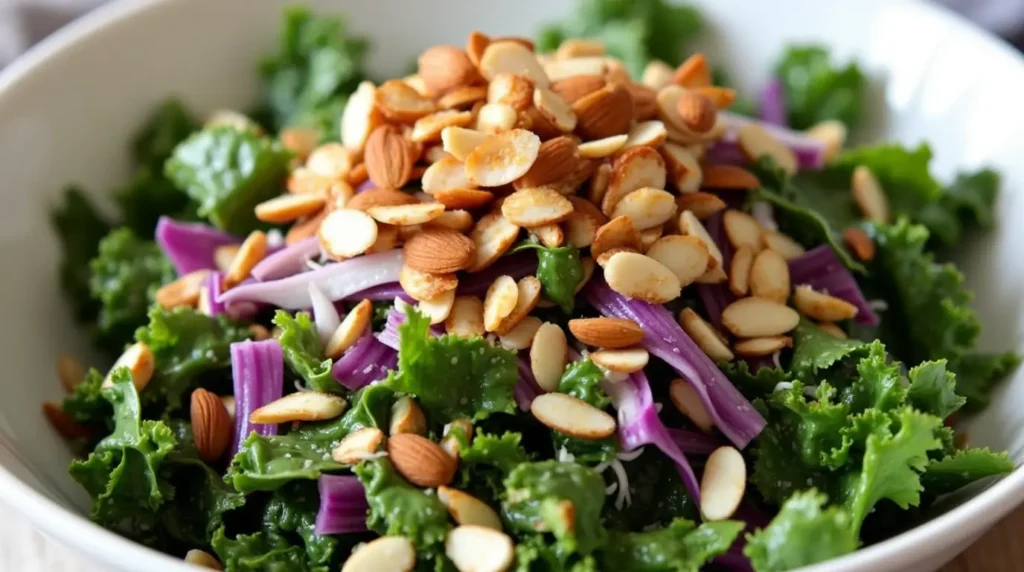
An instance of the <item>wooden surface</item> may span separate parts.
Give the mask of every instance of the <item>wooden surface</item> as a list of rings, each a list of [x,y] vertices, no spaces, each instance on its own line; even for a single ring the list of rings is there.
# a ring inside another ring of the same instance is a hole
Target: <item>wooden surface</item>
[[[1015,572],[1024,571],[1024,507],[1020,507],[939,572]]]

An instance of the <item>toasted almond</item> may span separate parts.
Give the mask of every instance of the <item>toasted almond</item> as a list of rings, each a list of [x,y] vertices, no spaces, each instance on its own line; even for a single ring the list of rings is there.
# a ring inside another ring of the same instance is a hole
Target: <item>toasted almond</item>
[[[692,384],[681,378],[675,378],[669,385],[669,396],[676,409],[685,416],[704,432],[711,432],[714,425],[712,418]]]
[[[597,232],[591,246],[591,253],[594,258],[614,248],[625,248],[637,251],[641,248],[641,235],[630,218],[623,216],[615,218],[598,228]]]
[[[641,239],[642,249],[645,253],[656,241],[662,237],[665,231],[665,224],[661,224],[641,231]]]
[[[737,93],[734,89],[717,86],[704,86],[692,89],[694,92],[706,97],[712,102],[717,110],[725,110],[732,106],[736,99]]]
[[[408,142],[397,127],[390,125],[382,125],[374,130],[367,140],[364,158],[369,177],[377,187],[384,188],[398,189],[402,187],[410,180],[412,168],[414,163]]]
[[[339,260],[359,255],[367,251],[377,240],[378,231],[376,222],[367,214],[361,211],[349,209],[341,209],[330,212],[321,223],[317,234],[321,246],[328,255]]]
[[[709,269],[705,274],[698,278],[695,282],[701,284],[719,284],[727,281],[728,277],[723,266],[716,266],[716,267]]]
[[[614,372],[629,374],[642,370],[647,364],[649,360],[649,355],[646,349],[640,348],[627,348],[623,349],[610,349],[600,350],[589,354],[589,358],[597,365]]]
[[[348,99],[341,120],[341,142],[349,149],[358,151],[362,150],[369,135],[383,120],[375,106],[376,94],[376,88],[372,82],[363,81]]]
[[[451,89],[472,83],[478,76],[476,67],[465,51],[453,46],[439,45],[427,49],[418,58],[419,75],[428,89],[435,93],[443,93]]]
[[[801,257],[806,252],[805,248],[788,236],[776,231],[762,231],[762,238],[764,246],[779,253],[782,257],[788,261]]]
[[[435,298],[442,293],[457,288],[458,281],[454,273],[440,273],[436,274],[419,271],[404,264],[399,275],[399,282],[405,292],[414,299],[418,301],[428,301]]]
[[[422,487],[436,487],[448,484],[454,476],[458,463],[439,446],[425,437],[411,433],[401,433],[389,437],[386,444],[389,457],[396,470],[412,484]]]
[[[697,238],[707,250],[710,256],[708,270],[714,270],[723,266],[723,257],[717,245],[704,227],[691,211],[685,211],[680,215],[679,222],[679,227],[681,232],[685,235]]]
[[[717,189],[738,189],[753,190],[760,187],[760,183],[756,176],[749,171],[739,166],[726,164],[710,164],[703,167],[703,180],[701,184],[702,188]]]
[[[595,258],[596,263],[603,268],[605,268],[612,257],[616,254],[624,252],[631,253],[641,253],[639,250],[625,247],[615,247],[603,252]]]
[[[473,426],[469,420],[462,418],[455,419],[443,426],[443,436],[440,445],[443,450],[456,461],[460,458],[460,445],[456,433],[456,428],[464,435],[467,441],[472,442],[473,432]]]
[[[537,158],[541,145],[540,138],[531,132],[520,129],[516,129],[491,136],[468,156],[465,163],[466,174],[470,182],[486,187],[495,187],[508,184],[527,173]]]
[[[722,313],[722,323],[730,332],[739,337],[750,338],[781,335],[794,329],[799,322],[800,316],[796,311],[781,303],[766,299],[754,297],[748,297],[735,301],[724,309]]]
[[[659,110],[656,91],[644,85],[633,83],[623,83],[624,86],[630,94],[633,105],[633,119],[637,122],[644,122],[657,119],[659,114]],[[660,137],[660,129],[656,134]],[[667,137],[667,129],[664,135]]]
[[[556,59],[548,61],[543,64],[550,81],[554,82],[581,75],[606,77],[609,70],[609,59],[599,56],[589,56],[560,60]]]
[[[474,65],[479,66],[481,59],[486,48],[491,43],[491,39],[486,35],[478,31],[472,31],[468,37],[465,52]]]
[[[565,234],[561,227],[557,224],[550,224],[529,228],[530,235],[540,241],[542,245],[548,248],[556,248],[562,246],[565,242]]]
[[[607,157],[617,152],[624,147],[628,139],[628,134],[620,134],[591,141],[582,144],[578,147],[580,157],[592,159]]]
[[[625,296],[655,304],[662,304],[679,297],[681,290],[681,283],[672,270],[651,257],[636,253],[620,252],[613,255],[604,268],[605,279],[611,289]]]
[[[673,143],[665,143],[661,148],[661,152],[668,174],[668,180],[682,193],[692,193],[698,191],[703,181],[703,172],[695,156],[685,148]]]
[[[343,178],[351,169],[353,165],[352,154],[343,144],[331,142],[321,145],[310,152],[305,164],[306,168],[316,174],[337,180]]]
[[[693,90],[684,90],[676,103],[676,110],[683,124],[689,131],[697,133],[706,133],[714,126],[717,114],[716,106],[708,96]]]
[[[353,551],[342,567],[341,572],[410,572],[416,564],[416,555],[414,546],[408,538],[401,536],[384,536],[373,540]]]
[[[402,226],[423,224],[437,217],[446,209],[442,203],[419,203],[417,204],[390,206],[377,206],[369,208],[365,211],[378,222]]]
[[[558,94],[548,89],[536,88],[533,93],[532,102],[542,116],[558,129],[564,132],[571,132],[577,126],[577,118],[571,106]]]
[[[698,346],[706,355],[716,362],[733,360],[735,356],[719,334],[702,318],[690,308],[684,308],[680,315],[680,324],[685,332]]]
[[[677,205],[680,212],[688,210],[693,212],[694,216],[700,220],[706,219],[716,213],[725,209],[726,205],[720,198],[710,193],[698,192],[682,194],[677,199]]]
[[[491,527],[472,524],[462,524],[449,532],[445,540],[445,554],[459,572],[504,572],[510,568],[515,557],[515,552],[512,539],[500,531]]]
[[[632,101],[629,91],[621,85],[607,85],[579,99],[572,104],[572,110],[577,118],[576,131],[583,137],[587,139],[599,139],[629,132],[628,131],[633,112]]]
[[[614,218],[622,216],[628,217],[637,229],[642,231],[663,224],[673,217],[676,207],[673,195],[663,190],[649,187],[643,187],[627,194],[617,203],[610,216]]]
[[[722,221],[723,228],[730,243],[735,249],[748,248],[754,253],[759,252],[762,247],[762,231],[758,222],[751,216],[743,212],[733,209],[729,209],[724,214]]]
[[[873,259],[876,252],[876,247],[872,239],[862,230],[858,228],[853,227],[843,230],[843,236],[844,242],[849,249],[862,261],[869,261]]]
[[[448,509],[453,519],[461,525],[476,525],[499,531],[503,529],[501,520],[495,511],[482,501],[464,492],[444,486],[440,486],[437,491],[438,498]],[[482,549],[477,544],[476,549]]]
[[[427,422],[423,411],[412,397],[404,396],[397,399],[392,405],[389,426],[389,435],[393,436],[398,434],[409,433],[419,435],[425,435],[427,430]]]
[[[569,320],[568,326],[573,335],[580,341],[588,345],[602,348],[615,349],[630,347],[640,343],[644,338],[644,330],[631,319],[603,317],[596,318],[584,318]]]
[[[456,231],[445,229],[426,229],[409,239],[403,247],[406,265],[416,270],[438,274],[450,273],[466,269],[473,260],[476,246],[472,240]]]
[[[437,101],[439,107],[448,110],[464,110],[470,107],[477,102],[486,100],[487,96],[487,87],[481,86],[461,86],[447,92]]]
[[[695,53],[689,57],[681,64],[677,67],[672,76],[671,82],[677,85],[687,88],[693,88],[711,85],[711,73],[705,57],[702,53]]]
[[[419,302],[417,306],[419,311],[428,317],[432,325],[443,323],[447,319],[453,308],[455,297],[455,290],[450,290],[440,294],[432,299]]]
[[[675,84],[671,84],[660,89],[656,94],[655,101],[658,111],[658,118],[662,120],[667,129],[681,132],[689,134],[690,132],[678,110],[678,106],[680,99],[682,99],[687,90]]]
[[[468,270],[472,272],[481,270],[491,265],[513,245],[519,234],[520,227],[513,224],[506,219],[499,213],[492,213],[480,218],[470,235],[476,247],[474,260]]]
[[[345,208],[351,210],[365,211],[369,208],[379,206],[391,206],[415,204],[419,202],[416,197],[408,193],[392,189],[373,188],[360,192],[347,202]]]
[[[430,99],[425,97],[401,80],[388,80],[376,89],[374,101],[377,108],[388,120],[398,123],[411,123],[422,117],[434,112],[436,108],[434,102]]]
[[[335,180],[329,177],[319,175],[304,167],[297,167],[289,176],[286,182],[286,189],[289,193],[300,194],[327,195]]]
[[[546,322],[539,327],[534,336],[530,352],[531,370],[537,383],[541,389],[548,392],[557,390],[559,382],[566,365],[568,348],[565,333],[557,324]]]
[[[476,187],[467,178],[465,166],[461,161],[453,157],[448,157],[431,164],[425,171],[422,180],[422,187],[425,192],[432,194],[442,190],[470,188]]]
[[[412,141],[421,142],[436,141],[440,139],[443,130],[450,127],[464,128],[472,122],[472,114],[468,111],[444,110],[426,116],[417,120],[414,125],[411,134]]]
[[[833,322],[853,318],[858,314],[858,308],[845,300],[814,290],[810,285],[799,285],[794,289],[793,302],[799,312],[813,319],[828,322]]]
[[[842,339],[847,339],[848,336],[844,330],[840,328],[837,324],[829,322],[819,322],[817,325],[821,330],[837,338]]]
[[[877,222],[886,223],[890,218],[890,210],[887,197],[882,187],[869,168],[863,165],[858,165],[853,172],[851,185],[854,200],[860,210],[867,219]]]
[[[606,161],[600,164],[596,169],[588,185],[587,194],[587,199],[596,205],[600,205],[607,191],[611,176],[612,170],[612,166]]]
[[[484,190],[459,188],[436,191],[432,197],[449,209],[472,209],[480,207],[492,201],[494,197],[493,193]]]
[[[152,377],[155,367],[155,358],[148,345],[142,342],[137,342],[127,348],[115,362],[111,368],[111,373],[121,367],[128,367],[136,390],[141,392],[148,384]],[[105,389],[113,387],[113,382],[109,373],[104,380],[101,387]]]
[[[568,137],[560,136],[541,143],[537,157],[528,172],[514,182],[516,190],[532,187],[552,187],[574,171],[579,159],[577,145]]]
[[[749,281],[754,255],[753,251],[747,247],[740,247],[734,254],[730,264],[730,268],[728,274],[728,282],[730,291],[737,296],[746,296],[750,289],[750,285]]]
[[[725,446],[717,449],[708,457],[702,477],[700,489],[701,496],[700,508],[703,518],[708,521],[715,521],[728,519],[735,513],[744,495],[747,478],[745,461],[741,453],[731,446]]]
[[[552,82],[550,89],[562,97],[565,102],[570,106],[580,99],[602,88],[606,85],[606,81],[601,75],[574,75]]]
[[[539,280],[533,276],[525,276],[516,284],[517,294],[515,305],[510,313],[502,318],[498,326],[493,331],[501,337],[513,329],[536,307],[541,295],[542,286]],[[485,330],[487,323],[487,301],[484,306]]]
[[[530,409],[535,418],[548,427],[566,435],[581,439],[593,440],[605,438],[613,434],[616,428],[615,419],[605,412],[577,398],[561,393],[545,393],[536,397],[531,404]],[[535,340],[534,347],[538,344]]]
[[[412,88],[423,97],[430,98],[434,98],[437,94],[437,93],[428,88],[425,81],[423,79],[419,74],[413,74],[402,78],[402,81]]]
[[[627,148],[641,146],[645,146],[656,148],[663,144],[667,138],[667,132],[664,123],[659,120],[640,121],[631,127],[623,147]]]
[[[154,296],[157,304],[166,309],[181,307],[195,307],[199,300],[201,288],[210,275],[211,271],[207,269],[201,269],[189,273],[159,288]]]
[[[464,161],[473,151],[487,139],[488,135],[479,131],[457,127],[447,127],[441,131],[441,138],[444,150],[451,154],[451,156],[460,161]]]
[[[227,411],[219,397],[202,388],[197,388],[192,392],[190,402],[190,416],[195,445],[201,459],[209,463],[213,462],[220,458],[230,442],[232,435],[232,423]]]
[[[577,248],[586,248],[593,243],[599,228],[608,221],[606,217],[589,201],[580,197],[568,197],[573,206],[573,212],[564,222],[567,242]]]
[[[657,90],[672,82],[674,69],[661,60],[651,60],[646,66],[643,72],[641,81],[646,86],[652,89]]]
[[[825,120],[813,126],[806,131],[806,135],[815,140],[821,142],[824,146],[825,151],[824,156],[825,161],[829,162],[836,157],[843,148],[847,137],[847,131],[845,125],[841,121],[835,120]]]
[[[500,327],[503,319],[510,315],[515,308],[518,298],[518,288],[516,282],[511,277],[502,275],[497,278],[488,289],[484,301],[484,327],[486,331],[493,332]]]
[[[222,272],[226,272],[229,268],[240,247],[238,244],[227,244],[215,248],[213,253],[214,257],[214,264],[217,269]]]
[[[281,130],[279,138],[283,146],[294,153],[300,160],[304,160],[316,148],[319,138],[319,133],[316,129],[301,127],[288,127]]]
[[[58,355],[56,362],[58,378],[65,391],[69,393],[73,393],[75,389],[84,379],[87,371],[80,361],[65,352]]]
[[[475,296],[456,296],[451,310],[444,322],[447,333],[453,335],[464,337],[482,336],[485,332],[483,320],[483,302]]]
[[[778,352],[787,347],[792,347],[793,339],[788,336],[773,336],[769,337],[753,338],[739,341],[735,345],[735,350],[738,355],[746,357],[758,357],[769,356]]]
[[[762,127],[753,123],[746,123],[739,128],[737,134],[739,146],[745,155],[752,161],[756,161],[763,156],[769,156],[789,175],[795,174],[798,167],[797,159],[793,151],[770,134]]]
[[[568,59],[591,56],[603,56],[605,53],[605,47],[603,43],[597,40],[581,38],[571,38],[563,41],[559,46],[554,55],[555,59]]]
[[[487,88],[487,102],[507,105],[516,112],[522,111],[529,107],[533,101],[535,85],[533,81],[525,76],[512,73],[500,73],[492,79]]]
[[[570,216],[573,210],[572,203],[567,199],[558,193],[545,187],[520,189],[511,195],[502,203],[501,212],[508,221],[519,226],[532,227],[560,222]]]
[[[221,563],[213,556],[203,550],[195,549],[191,549],[186,554],[184,561],[189,564],[200,567],[219,571],[223,569]]]
[[[473,226],[474,221],[472,216],[467,210],[447,210],[424,226],[428,228],[442,228],[456,231],[462,233],[469,231]]]
[[[785,259],[776,251],[769,249],[765,249],[756,255],[750,268],[749,283],[751,295],[775,301],[784,304],[790,294],[790,278],[788,266]]]
[[[94,433],[92,429],[75,421],[70,415],[64,412],[59,404],[51,402],[44,402],[42,406],[42,411],[48,422],[55,431],[63,438],[67,440],[72,440],[92,437]]]
[[[241,246],[224,276],[223,283],[225,288],[231,287],[241,282],[248,277],[253,267],[264,258],[267,250],[267,236],[261,231],[252,231]]]
[[[307,217],[298,221],[294,224],[289,229],[285,237],[285,245],[290,246],[296,243],[316,235],[323,220],[327,215],[329,211],[324,210],[310,217]]]
[[[525,316],[509,330],[499,336],[499,340],[502,347],[508,350],[515,351],[525,350],[530,348],[536,334],[543,322],[538,318],[534,316]]]
[[[377,452],[384,439],[383,431],[375,427],[364,427],[355,430],[344,437],[332,451],[331,456],[336,462],[348,465],[353,465],[373,457]]]
[[[255,213],[258,219],[265,222],[282,223],[291,222],[300,218],[314,214],[326,204],[326,196],[314,194],[287,194],[264,202],[255,207]]]
[[[656,189],[664,189],[667,175],[666,166],[664,161],[658,152],[648,147],[634,147],[623,152],[614,162],[607,192],[602,198],[601,209],[604,213],[610,215],[620,200],[628,194],[640,188],[649,187]]]
[[[368,174],[365,163],[359,163],[353,167],[346,177],[346,182],[350,185],[357,187],[368,181]]]
[[[325,345],[325,356],[336,360],[348,349],[353,346],[368,329],[372,319],[373,309],[370,301],[365,299],[353,307],[333,332]]]
[[[276,424],[297,421],[318,421],[336,418],[343,413],[347,404],[344,398],[336,395],[314,391],[302,391],[287,395],[256,410],[251,413],[249,419],[251,423],[266,424]]]
[[[492,80],[502,73],[507,73],[523,75],[533,81],[536,86],[547,88],[550,82],[544,69],[532,51],[520,43],[513,41],[496,41],[490,43],[483,52],[480,58],[479,69],[485,79]]]

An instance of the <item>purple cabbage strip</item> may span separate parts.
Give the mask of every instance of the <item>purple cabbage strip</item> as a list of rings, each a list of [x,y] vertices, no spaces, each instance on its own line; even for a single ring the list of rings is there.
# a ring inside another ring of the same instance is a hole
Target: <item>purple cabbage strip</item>
[[[642,371],[632,374],[625,380],[602,384],[617,412],[619,440],[624,451],[630,451],[645,445],[654,445],[674,461],[691,498],[699,504],[700,488],[696,477],[685,455],[659,418],[653,400],[648,380]]]
[[[397,367],[398,355],[396,351],[376,339],[372,332],[368,331],[335,362],[332,368],[332,375],[338,382],[349,390],[354,391],[373,382],[386,378],[389,371]]]
[[[397,307],[393,307],[388,313],[384,329],[377,334],[377,340],[383,344],[397,351],[399,349],[400,337],[398,327],[405,322],[405,312]],[[430,334],[436,337],[444,336],[445,332],[441,325],[435,325],[430,327]]]
[[[292,245],[283,248],[267,256],[254,267],[251,273],[253,277],[262,282],[283,278],[308,270],[306,261],[319,255],[320,249],[318,238],[314,236],[305,239]]]
[[[631,319],[645,329],[645,337],[642,346],[655,356],[663,360],[691,383],[715,422],[715,426],[739,448],[743,448],[762,431],[766,421],[751,405],[716,366],[682,330],[669,311],[661,305],[653,305],[637,300],[630,300],[615,292],[601,279],[594,277],[582,293],[601,315]]]
[[[852,274],[838,259],[829,245],[822,245],[808,251],[802,256],[789,262],[790,280],[794,286],[809,285],[815,289],[845,300],[858,308],[858,312],[854,319],[859,323],[876,328],[880,323],[879,317],[869,305]]]
[[[787,119],[785,95],[782,83],[777,77],[772,77],[769,81],[763,88],[760,95],[759,108],[761,120],[766,123],[783,127],[787,127],[788,122]]]
[[[240,285],[223,294],[219,301],[230,302],[247,301],[268,303],[287,310],[301,310],[309,307],[309,284],[315,284],[331,301],[338,301],[356,293],[378,285],[396,282],[405,257],[399,249],[357,257],[342,262],[327,264],[318,269],[277,280]]]
[[[218,301],[223,291],[223,273],[216,271],[212,271],[201,286],[200,305],[200,311],[210,316],[226,315],[232,318],[248,320],[253,318],[259,310],[258,306],[250,302],[241,302],[229,305]]]
[[[744,164],[750,162],[739,147],[738,138],[738,131],[741,126],[752,123],[760,125],[771,135],[792,150],[796,156],[800,168],[807,169],[818,169],[824,166],[825,160],[825,148],[824,144],[800,132],[776,125],[726,112],[720,112],[719,117],[726,123],[726,130],[722,138],[708,149],[705,160],[711,163],[729,163]]]
[[[161,250],[174,266],[179,276],[201,269],[217,269],[213,254],[218,246],[242,243],[239,238],[202,223],[188,223],[178,222],[166,216],[162,216],[158,221],[155,232],[155,239]]]
[[[736,297],[724,282],[718,284],[697,284],[698,295],[703,303],[708,319],[713,326],[722,333],[726,333],[721,318],[723,310],[730,304],[736,301]],[[705,228],[710,236],[715,242],[723,256],[724,267],[729,268],[732,256],[732,248],[724,233],[723,220],[723,213],[719,212],[713,215],[704,222]]]
[[[367,530],[366,520],[369,507],[362,484],[355,476],[345,475],[321,475],[318,482],[320,502],[313,533],[321,536],[326,535],[362,532]]]
[[[683,429],[667,428],[669,436],[684,453],[694,455],[708,455],[723,445],[721,441],[715,437],[702,432],[692,431]]]
[[[253,431],[264,436],[276,435],[278,428],[273,424],[254,424],[249,421],[250,414],[257,409],[282,397],[283,393],[284,374],[283,355],[279,341],[274,338],[262,341],[248,341],[231,343],[230,347],[235,405],[235,427],[231,448],[232,454],[237,453],[246,437]]]
[[[525,350],[520,352],[517,362],[518,366],[519,380],[514,389],[514,397],[521,411],[527,411],[529,410],[533,400],[543,392],[537,383],[532,372],[532,369],[528,351]]]
[[[490,266],[478,272],[469,274],[461,279],[456,292],[460,295],[470,295],[483,296],[494,280],[503,275],[507,275],[516,280],[535,273],[537,269],[537,257],[532,253],[519,253],[503,257]]]
[[[401,298],[407,302],[415,304],[415,300],[407,294],[398,282],[393,282],[379,285],[357,292],[346,297],[345,300],[359,301],[366,299],[373,301],[393,300],[396,298]]]

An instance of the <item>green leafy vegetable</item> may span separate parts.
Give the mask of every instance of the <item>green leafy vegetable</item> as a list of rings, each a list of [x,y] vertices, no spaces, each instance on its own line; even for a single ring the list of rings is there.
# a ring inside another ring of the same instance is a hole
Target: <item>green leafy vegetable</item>
[[[580,399],[600,409],[607,407],[612,402],[599,384],[606,376],[590,359],[570,362],[560,380],[558,391]],[[589,440],[570,437],[557,431],[552,431],[553,446],[556,451],[563,450],[572,456],[577,462],[598,463],[607,461],[615,457],[620,450],[618,436],[614,435],[598,440]]]
[[[921,480],[923,485],[928,493],[936,496],[952,492],[977,480],[992,476],[1007,474],[1014,470],[1014,463],[1005,452],[1001,453],[994,453],[986,448],[957,451],[938,460],[931,461],[927,466]]]
[[[833,66],[828,49],[818,45],[793,45],[788,47],[775,69],[775,73],[783,85],[789,125],[796,129],[807,129],[822,121],[836,119],[850,127],[854,127],[861,117],[866,81],[856,62],[841,68]]]
[[[382,535],[402,535],[413,542],[421,559],[432,553],[438,552],[451,526],[448,520],[448,511],[437,497],[412,486],[396,473],[390,461],[384,458],[361,462],[354,470],[365,489],[370,508],[367,526]]]
[[[104,376],[95,369],[90,369],[83,380],[75,386],[74,392],[65,397],[62,403],[62,411],[72,417],[78,423],[88,425],[106,425],[110,430],[111,416],[111,410],[110,403],[102,396],[102,385]]]
[[[269,535],[261,532],[248,535],[239,535],[234,539],[228,538],[223,528],[217,530],[212,541],[213,548],[221,562],[227,570],[243,572],[283,571],[308,572],[327,572],[326,568],[316,569],[309,566],[305,552],[302,548],[277,535]]]
[[[514,248],[511,252],[518,252],[523,250],[532,249],[537,252],[538,262],[537,278],[541,283],[545,296],[550,300],[558,304],[566,314],[572,314],[575,302],[575,290],[584,278],[584,271],[579,254],[579,250],[572,246],[549,248],[543,246],[538,243],[527,241]]]
[[[414,395],[434,421],[443,423],[460,418],[479,420],[497,412],[512,413],[515,408],[513,389],[518,380],[518,372],[515,354],[490,344],[482,338],[464,338],[453,336],[433,337],[429,335],[430,320],[411,307],[407,312],[405,323],[399,326],[400,344],[398,370],[390,374],[385,383],[397,392]]]
[[[210,126],[192,135],[177,146],[165,166],[166,176],[179,188],[183,189],[199,205],[198,214],[209,219],[217,227],[237,235],[244,235],[261,225],[253,213],[256,205],[277,195],[283,187],[291,155],[278,142],[249,130],[245,131],[231,126]]]
[[[1012,351],[992,354],[980,353],[970,353],[962,356],[951,363],[950,368],[957,373],[957,393],[966,398],[965,410],[973,412],[984,408],[990,401],[990,395],[996,383],[1004,378],[1019,365],[1021,357]]]
[[[747,399],[755,399],[765,397],[773,392],[778,383],[793,380],[792,373],[782,368],[762,366],[752,372],[748,363],[742,360],[736,360],[728,362],[719,362],[718,367]]]
[[[324,356],[324,351],[311,316],[306,312],[299,312],[294,317],[284,310],[277,310],[272,322],[283,330],[279,338],[286,363],[293,372],[304,380],[307,388],[324,392],[339,392],[342,388],[332,375],[332,360]]]
[[[945,418],[962,407],[966,400],[955,393],[956,383],[956,377],[953,373],[946,370],[946,364],[945,360],[927,362],[911,369],[908,373],[910,384],[907,391],[907,396],[909,403],[918,409]]]
[[[54,208],[51,214],[51,224],[57,233],[63,253],[59,268],[60,286],[72,307],[75,320],[79,322],[86,322],[94,320],[100,308],[99,302],[91,296],[90,284],[91,272],[89,263],[98,253],[100,241],[110,232],[111,225],[86,196],[83,190],[71,185],[64,191],[61,204]]]
[[[629,496],[631,502],[618,507],[611,503],[606,504],[604,508],[603,521],[610,530],[627,531],[641,530],[653,526],[669,526],[675,518],[699,519],[699,511],[680,477],[677,467],[671,459],[655,448],[647,447],[640,456],[630,461],[622,461],[629,485]],[[608,477],[611,482],[619,482],[612,478],[609,471]]]
[[[837,506],[823,508],[827,501],[827,497],[812,490],[794,494],[784,503],[780,511],[768,526],[749,536],[744,552],[757,572],[782,572],[825,561],[854,551],[859,543],[853,532],[853,524],[847,511]]]
[[[743,529],[745,523],[733,521],[723,521],[707,523],[698,526],[690,520],[676,519],[666,528],[643,532],[613,532],[609,537],[608,548],[601,556],[603,570],[698,572],[702,566],[716,556],[725,552]]]
[[[132,155],[136,165],[147,168],[154,173],[160,173],[166,160],[171,156],[176,146],[198,129],[199,125],[182,103],[174,98],[165,101],[158,107],[132,141]]]
[[[790,368],[795,378],[813,382],[817,373],[822,370],[827,369],[839,361],[865,348],[867,344],[858,340],[850,339],[845,340],[836,337],[824,331],[808,320],[802,319],[794,334],[794,351],[790,364]]]

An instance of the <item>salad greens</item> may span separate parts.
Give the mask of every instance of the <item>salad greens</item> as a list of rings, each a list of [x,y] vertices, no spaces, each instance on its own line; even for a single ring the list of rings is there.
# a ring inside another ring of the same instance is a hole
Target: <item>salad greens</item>
[[[709,569],[788,570],[834,558],[914,525],[944,495],[1015,469],[1007,453],[967,447],[955,430],[958,416],[984,408],[996,384],[1020,363],[1017,353],[977,349],[981,325],[962,274],[949,260],[968,235],[993,228],[1000,175],[991,169],[960,173],[948,186],[931,175],[931,148],[889,143],[828,151],[810,129],[827,121],[854,133],[863,119],[869,79],[854,61],[837,63],[825,46],[792,44],[781,55],[756,110],[745,95],[723,90],[725,73],[716,66],[696,87],[760,120],[714,111],[728,132],[683,142],[683,129],[669,129],[669,139],[757,178],[759,186],[742,196],[711,184],[702,190],[757,220],[758,248],[775,248],[764,233],[775,230],[789,238],[785,303],[796,308],[789,329],[748,341],[780,343],[772,352],[741,350],[742,336],[722,312],[753,289],[729,282],[739,242],[718,213],[704,213],[705,236],[669,222],[642,228],[644,242],[679,233],[718,247],[723,266],[658,298],[674,271],[634,297],[623,285],[643,268],[616,272],[616,253],[601,254],[579,237],[557,246],[502,236],[499,258],[477,273],[458,268],[432,296],[436,273],[390,251],[423,225],[471,234],[475,248],[491,247],[487,233],[464,225],[495,205],[405,225],[387,206],[353,212],[340,240],[360,240],[358,225],[376,229],[356,255],[332,253],[318,218],[349,200],[342,181],[324,182],[323,199],[294,217],[258,215],[256,207],[281,195],[312,149],[298,148],[296,132],[338,151],[343,113],[367,104],[348,97],[365,78],[369,41],[349,31],[343,18],[286,10],[275,50],[259,62],[260,98],[247,121],[201,123],[180,100],[163,101],[130,143],[134,173],[111,194],[116,209],[108,213],[73,185],[53,209],[52,224],[64,250],[58,273],[72,313],[109,361],[87,371],[58,406],[63,420],[93,434],[69,472],[92,497],[91,519],[129,538],[179,557],[194,549],[212,552],[227,571],[337,571],[355,550],[370,550],[378,536],[404,536],[414,548],[417,571],[468,568],[451,545],[451,532],[473,522],[490,535],[502,571],[695,571]],[[566,56],[565,39],[596,39],[638,82],[652,61],[675,67],[693,53],[703,22],[695,8],[659,0],[581,0],[572,18],[541,30],[536,50]],[[412,133],[424,127],[379,90],[365,121]],[[275,278],[268,279],[243,257],[225,261],[247,234],[265,230]],[[612,334],[566,327],[574,318],[628,318],[644,333],[625,348]],[[869,220],[851,189],[856,171],[876,178],[891,216]],[[341,176],[352,188],[374,187],[383,161],[369,145],[348,155],[355,168]],[[497,276],[530,276],[543,286],[537,299],[498,299],[488,291]],[[710,488],[726,477],[743,477],[747,485],[721,520],[709,519]],[[794,156],[768,153],[751,161],[733,132],[754,127]],[[823,317],[788,292],[810,283],[842,317]],[[706,457],[724,446],[741,450],[745,473],[724,475]],[[252,282],[298,301],[284,309],[247,296],[238,282]],[[390,269],[335,265],[367,252],[393,256]],[[422,172],[424,147],[448,146],[439,133],[401,149]],[[532,342],[541,322],[581,336]],[[543,407],[552,389],[574,405],[552,413]],[[543,113],[516,120],[544,140]],[[484,329],[495,317],[520,321],[500,335]],[[414,453],[402,449],[396,431],[420,435]],[[574,192],[603,208],[591,181]],[[440,94],[401,94],[433,109]],[[451,47],[452,66],[472,64],[472,57]],[[685,307],[707,322],[702,329],[678,315]],[[364,298],[373,302],[371,315],[347,311]],[[312,286],[328,299],[301,304]],[[162,231],[180,221],[172,249]],[[669,164],[667,190],[677,191],[675,166]],[[419,190],[421,174],[414,174],[404,190]],[[871,243],[851,246],[850,233]]]

